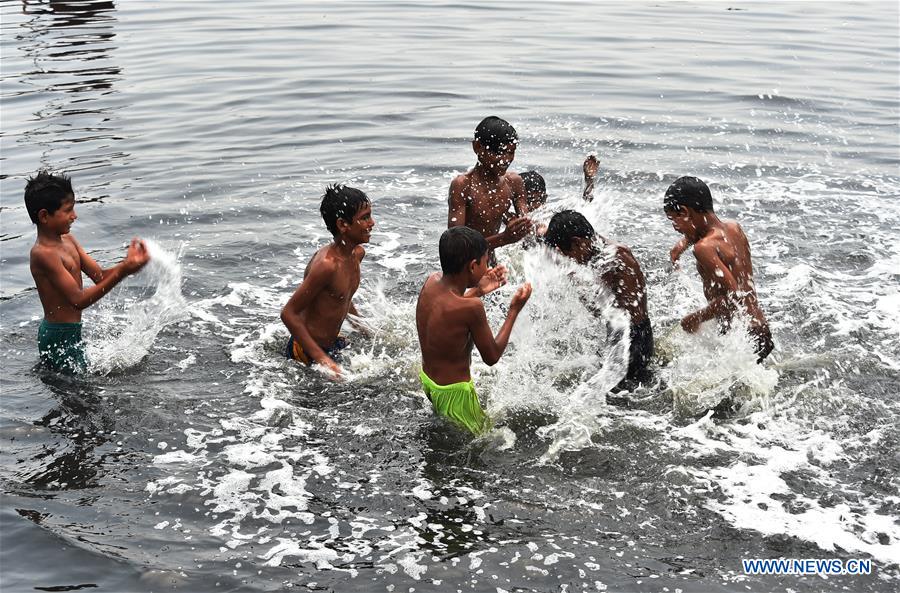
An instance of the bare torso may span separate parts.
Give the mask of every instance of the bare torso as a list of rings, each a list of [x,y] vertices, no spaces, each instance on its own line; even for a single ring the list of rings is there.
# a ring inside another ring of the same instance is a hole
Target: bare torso
[[[317,251],[306,267],[305,277],[314,265],[322,265],[325,259],[335,268],[329,283],[300,315],[310,335],[317,344],[324,348],[331,347],[338,335],[343,322],[350,310],[352,298],[360,284],[360,264],[365,252],[361,246],[357,246],[350,257],[341,257],[331,244]]]
[[[44,317],[48,322],[64,323],[80,322],[82,318],[81,310],[73,306],[51,281],[47,270],[41,263],[41,259],[58,258],[66,270],[76,282],[79,288],[83,288],[82,265],[79,249],[69,235],[61,235],[59,242],[38,239],[32,248],[30,254],[30,269],[35,282],[44,312]]]
[[[470,366],[473,343],[469,328],[469,320],[472,316],[472,309],[476,304],[474,299],[468,299],[451,291],[448,287],[440,282],[441,274],[436,272],[427,280],[420,293],[416,310],[416,321],[424,371],[438,385],[446,385],[470,380]]]
[[[483,179],[477,170],[473,169],[467,173],[459,176],[454,183],[461,183],[462,194],[465,200],[465,225],[478,231],[486,237],[498,234],[504,221],[505,216],[512,205],[520,215],[516,201],[518,197],[516,179],[521,185],[521,179],[516,173],[508,172],[499,178],[499,183],[494,180]]]

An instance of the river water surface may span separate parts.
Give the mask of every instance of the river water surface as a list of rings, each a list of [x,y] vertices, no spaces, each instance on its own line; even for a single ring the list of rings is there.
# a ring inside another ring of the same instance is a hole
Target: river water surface
[[[5,591],[474,591],[897,591],[900,553],[900,173],[898,167],[898,8],[896,3],[629,2],[625,3],[305,3],[267,0],[252,2],[2,2],[2,147],[0,485],[2,489],[0,586]],[[626,395],[627,406],[606,403],[622,348],[588,312],[569,272],[537,250],[502,249],[512,282],[485,302],[496,326],[516,285],[530,279],[535,291],[498,366],[474,362],[475,381],[499,428],[473,443],[435,420],[418,387],[414,303],[426,275],[438,268],[437,239],[445,226],[448,183],[475,162],[469,143],[476,122],[492,113],[508,119],[521,134],[514,170],[538,169],[548,181],[548,213],[569,206],[583,211],[602,234],[632,247],[648,278],[650,313],[660,356],[653,383]],[[71,380],[36,369],[40,306],[26,259],[35,234],[21,200],[26,177],[43,166],[72,174],[78,198],[75,236],[102,265],[116,263],[132,235],[152,239],[153,263],[83,315],[93,372]],[[375,334],[352,336],[347,382],[335,383],[279,356],[288,333],[277,318],[312,253],[330,239],[317,211],[324,185],[340,181],[361,187],[372,199],[376,225],[356,302]],[[704,303],[689,252],[680,271],[668,270],[668,250],[678,238],[660,209],[666,186],[686,173],[709,181],[720,216],[739,219],[751,242],[760,299],[773,329],[777,350],[758,367],[739,331],[689,338],[676,329],[680,317]],[[873,573],[863,576],[746,576],[741,558],[869,558]],[[581,204],[581,160],[593,151],[602,162],[594,203]],[[724,420],[703,412],[727,395],[740,409]]]

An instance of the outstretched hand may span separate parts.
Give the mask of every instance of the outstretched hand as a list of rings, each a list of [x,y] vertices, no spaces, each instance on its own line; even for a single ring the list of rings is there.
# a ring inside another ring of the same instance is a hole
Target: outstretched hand
[[[599,161],[594,154],[588,156],[585,160],[583,164],[583,170],[585,179],[589,180],[595,177],[599,169]]]
[[[146,265],[150,258],[149,253],[143,240],[134,237],[129,245],[126,256],[122,263],[125,270],[128,274],[134,274]]]
[[[489,269],[484,275],[478,283],[478,291],[482,297],[503,286],[507,283],[507,271],[506,267],[502,265],[497,266]]]
[[[688,315],[684,317],[681,321],[681,326],[684,331],[688,333],[696,333],[699,329],[702,322],[701,316],[696,312]]]
[[[332,359],[326,356],[325,359],[317,361],[314,367],[321,371],[330,379],[336,381],[340,381],[343,379],[342,372],[342,368]]]
[[[684,238],[677,243],[676,243],[670,251],[670,262],[673,268],[674,269],[678,269],[678,264],[677,262],[681,255],[686,251],[689,246],[689,242]]]
[[[531,283],[527,282],[518,288],[511,301],[510,306],[511,309],[521,309],[526,304],[530,297],[532,292],[532,287]]]
[[[509,220],[503,233],[506,237],[509,243],[515,242],[526,236],[531,231],[532,223],[530,219],[523,216],[519,216]]]

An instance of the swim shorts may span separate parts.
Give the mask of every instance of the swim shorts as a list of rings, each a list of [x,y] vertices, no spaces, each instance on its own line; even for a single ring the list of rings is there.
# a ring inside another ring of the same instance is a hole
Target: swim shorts
[[[300,361],[307,365],[311,365],[312,361],[302,348],[300,341],[291,336],[288,341],[284,354],[287,358]],[[339,335],[335,340],[331,346],[323,349],[326,355],[336,362],[340,362],[341,355],[341,351],[349,345],[349,341],[343,336]]]
[[[629,362],[626,379],[633,380],[645,380],[648,374],[647,369],[653,353],[654,347],[653,335],[651,325],[649,318],[645,318],[643,321],[631,324],[630,331]]]
[[[431,402],[435,413],[445,417],[473,434],[478,435],[489,429],[491,425],[490,420],[484,412],[480,403],[472,381],[462,382],[446,385],[439,385],[435,383],[426,375],[424,371],[420,369],[419,376],[426,395]]]
[[[59,323],[42,320],[38,330],[38,345],[41,362],[45,365],[57,371],[69,374],[81,373],[85,371],[87,367],[82,336],[82,322]]]

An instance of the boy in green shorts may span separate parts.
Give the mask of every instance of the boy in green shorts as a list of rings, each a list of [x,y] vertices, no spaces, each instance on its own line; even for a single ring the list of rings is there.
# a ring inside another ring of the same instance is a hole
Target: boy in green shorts
[[[506,348],[515,320],[531,294],[531,285],[527,282],[518,289],[512,299],[506,319],[496,337],[492,333],[480,298],[506,283],[506,270],[501,266],[488,269],[488,243],[480,232],[465,226],[456,226],[445,231],[440,238],[439,251],[442,273],[431,274],[419,294],[416,312],[416,322],[422,357],[421,381],[435,412],[477,435],[489,429],[490,423],[481,406],[471,378],[470,368],[472,346],[476,346],[485,363],[492,366],[499,360]]]
[[[86,365],[82,335],[81,311],[96,302],[124,278],[139,271],[149,260],[149,255],[143,242],[136,238],[132,240],[125,257],[119,264],[103,270],[84,250],[70,232],[71,226],[77,218],[75,211],[75,199],[70,177],[42,171],[27,181],[24,197],[27,211],[33,223],[37,224],[37,239],[30,252],[30,267],[44,311],[38,334],[38,342],[41,361],[52,369],[70,374],[85,371]],[[93,287],[83,288],[82,272],[94,282]]]

